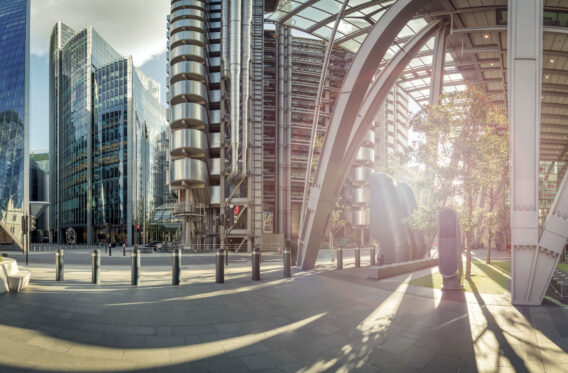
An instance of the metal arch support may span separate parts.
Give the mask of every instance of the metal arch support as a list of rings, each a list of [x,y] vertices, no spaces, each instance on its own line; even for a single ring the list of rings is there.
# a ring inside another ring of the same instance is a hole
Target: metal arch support
[[[430,97],[429,101],[430,105],[438,105],[439,103],[440,96],[443,92],[444,70],[446,49],[447,27],[443,27],[436,36],[435,47],[433,53],[433,58],[430,91]]]
[[[320,245],[330,214],[333,210],[341,183],[346,170],[341,170],[340,166],[343,162],[344,154],[348,144],[348,135],[351,131],[361,105],[373,76],[386,52],[401,30],[429,0],[397,0],[379,20],[368,34],[351,65],[338,96],[328,128],[316,172],[315,182],[311,190],[304,219],[300,229],[298,244],[298,265],[303,269],[309,269],[314,267]]]
[[[323,94],[324,85],[330,58],[335,38],[336,32],[344,13],[349,0],[344,0],[342,7],[337,15],[333,29],[329,39],[324,58],[324,62],[322,68],[315,105],[315,111],[313,116],[313,120],[311,132],[310,144],[307,164],[306,169],[306,174],[302,207],[303,212],[307,209],[306,203],[309,192],[309,185],[311,180],[313,157],[318,128],[319,116],[321,104],[321,98]],[[300,220],[300,225],[302,225],[305,213],[302,213]]]
[[[361,106],[352,130],[342,164],[340,169],[345,170],[344,175],[350,167],[356,153],[361,146],[365,135],[369,130],[373,121],[389,92],[404,69],[428,41],[440,28],[443,22],[438,19],[431,22],[424,27],[408,42],[404,46],[389,62],[382,71],[370,88]],[[341,185],[343,184],[344,176]]]
[[[528,300],[530,304],[540,304],[547,290],[551,280],[553,272],[558,263],[564,247],[568,239],[568,183],[566,173],[552,205],[541,235],[535,257],[533,268],[532,280],[529,288],[527,292],[528,296]]]
[[[522,305],[536,305],[541,303],[544,294],[541,290],[543,279],[548,278],[554,269],[549,261],[543,260],[544,252],[539,250],[538,204],[540,121],[540,111],[542,72],[543,0],[508,0],[508,64],[510,141],[511,197],[512,290],[511,295],[513,304]]]

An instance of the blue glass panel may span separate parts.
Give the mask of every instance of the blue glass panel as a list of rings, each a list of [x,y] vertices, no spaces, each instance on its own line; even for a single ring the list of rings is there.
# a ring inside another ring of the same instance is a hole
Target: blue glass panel
[[[13,240],[21,245],[21,220],[24,198],[24,170],[25,148],[25,119],[26,79],[25,75],[27,47],[26,38],[28,8],[28,0],[0,0],[0,7],[0,209],[1,225],[0,229],[8,232]]]

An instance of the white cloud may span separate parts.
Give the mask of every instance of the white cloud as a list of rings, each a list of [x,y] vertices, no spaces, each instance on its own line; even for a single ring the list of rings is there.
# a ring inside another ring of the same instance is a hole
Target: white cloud
[[[166,17],[169,12],[170,0],[31,0],[31,53],[38,55],[47,55],[49,48],[49,37],[54,26],[59,20],[78,31],[90,25],[112,46],[120,53],[125,56],[132,55],[135,65],[139,66],[156,55],[163,53],[166,49],[166,22]]]

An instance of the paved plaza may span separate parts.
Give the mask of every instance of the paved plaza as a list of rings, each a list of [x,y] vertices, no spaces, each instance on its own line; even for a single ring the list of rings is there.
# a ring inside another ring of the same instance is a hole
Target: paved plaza
[[[366,268],[354,269],[352,256],[347,251],[345,271],[335,271],[324,251],[315,271],[294,273],[292,278],[283,278],[281,255],[263,255],[261,282],[251,282],[249,254],[232,254],[224,284],[215,284],[214,254],[184,254],[181,286],[171,286],[171,254],[145,254],[142,258],[141,284],[137,287],[130,286],[129,257],[103,258],[102,285],[90,285],[89,251],[66,253],[65,282],[55,283],[54,253],[37,253],[30,256],[31,284],[24,292],[0,296],[0,372],[132,372],[236,372],[259,371],[288,372],[347,371],[422,372],[492,372],[497,371],[568,372],[568,308],[549,299],[542,307],[512,307],[508,294],[494,295],[467,293],[447,295],[436,289],[409,286],[408,281],[435,269],[378,281],[366,280]]]

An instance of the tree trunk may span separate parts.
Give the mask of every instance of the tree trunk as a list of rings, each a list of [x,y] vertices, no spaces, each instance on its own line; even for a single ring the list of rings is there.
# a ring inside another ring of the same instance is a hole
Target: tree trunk
[[[331,229],[330,228],[328,232],[329,240],[329,248],[331,257],[331,261],[334,262],[335,260],[334,249],[334,245],[333,234]]]
[[[492,234],[492,229],[489,229],[488,245],[487,258],[487,264],[491,264],[491,252],[492,238],[493,232]]]
[[[466,234],[466,271],[465,278],[470,281],[471,275],[471,242],[472,236],[471,231],[467,231]]]
[[[471,225],[466,233],[467,256],[466,254],[466,279],[469,280],[471,279],[471,254],[472,238]],[[467,205],[468,222],[472,223],[473,215],[473,205],[472,186],[467,184],[465,189],[467,196]],[[470,157],[469,152],[466,156],[466,177],[470,177],[471,172],[470,165]]]

